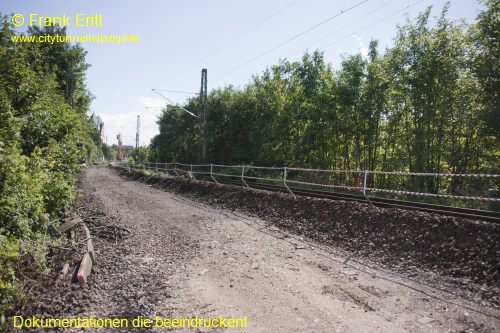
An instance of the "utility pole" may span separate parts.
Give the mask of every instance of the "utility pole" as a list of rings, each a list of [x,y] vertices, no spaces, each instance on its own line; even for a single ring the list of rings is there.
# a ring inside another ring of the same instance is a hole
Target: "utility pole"
[[[202,122],[200,128],[201,128],[202,146],[202,159],[203,165],[207,158],[207,130],[206,126],[207,110],[207,102],[208,104],[207,95],[207,69],[202,69],[201,82],[200,98],[201,112],[200,122]]]
[[[139,137],[140,119],[140,115],[138,115],[137,118],[137,122],[136,139],[136,155],[135,157],[136,163],[139,163],[139,150],[138,152],[139,144]]]

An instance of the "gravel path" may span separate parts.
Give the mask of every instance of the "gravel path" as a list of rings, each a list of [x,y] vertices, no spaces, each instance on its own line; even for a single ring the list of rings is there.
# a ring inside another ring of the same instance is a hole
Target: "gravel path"
[[[423,273],[416,272],[412,279],[374,267],[359,259],[349,260],[345,252],[296,235],[262,220],[233,210],[226,210],[203,204],[140,182],[127,180],[108,167],[91,167],[85,172],[81,186],[85,210],[105,214],[109,223],[131,231],[130,237],[115,240],[96,237],[97,262],[86,286],[80,286],[67,280],[51,283],[38,292],[38,298],[26,311],[25,316],[127,318],[130,322],[138,316],[154,318],[194,317],[207,318],[246,318],[247,328],[217,329],[124,329],[110,331],[242,332],[500,332],[500,311],[494,307],[481,305],[421,281],[440,280],[440,276],[430,275],[420,278]],[[53,266],[61,265],[61,255],[56,255]],[[93,226],[92,230],[95,234],[100,228]],[[80,332],[76,328],[67,332]]]

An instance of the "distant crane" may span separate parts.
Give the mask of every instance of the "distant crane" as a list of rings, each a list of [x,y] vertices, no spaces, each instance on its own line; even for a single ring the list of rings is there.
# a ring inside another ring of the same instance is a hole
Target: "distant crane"
[[[120,132],[117,136],[118,141],[118,145],[117,150],[116,159],[119,161],[123,160],[123,153],[122,140],[122,136]]]

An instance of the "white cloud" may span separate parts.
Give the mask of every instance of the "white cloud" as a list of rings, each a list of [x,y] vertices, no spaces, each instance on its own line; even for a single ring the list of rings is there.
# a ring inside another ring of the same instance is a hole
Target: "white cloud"
[[[368,47],[366,47],[361,36],[354,34],[355,35],[351,35],[351,38],[355,39],[358,45],[360,53],[361,53],[364,58],[367,58],[368,56]]]
[[[144,107],[158,108],[162,108],[166,106],[166,104],[165,100],[157,98],[145,97],[141,97],[140,96],[139,101]]]
[[[131,105],[137,105],[133,107],[138,111],[123,111],[119,113],[115,110],[105,110],[98,113],[104,122],[104,134],[108,145],[117,144],[117,135],[121,133],[122,135],[123,144],[135,146],[137,126],[137,116],[140,116],[139,139],[140,146],[149,145],[152,138],[159,133],[158,126],[156,122],[162,110],[166,105],[165,101],[160,98],[155,98],[143,96],[138,98],[135,102],[129,101]]]
[[[117,135],[121,133],[122,135],[123,144],[135,146],[137,126],[137,116],[140,115],[139,139],[139,143],[141,146],[148,145],[154,136],[159,133],[158,126],[156,123],[158,116],[161,112],[161,109],[154,106],[154,109],[142,109],[145,111],[137,112],[131,112],[118,114],[109,112],[103,112],[99,114],[104,121],[105,131],[105,135],[107,138],[107,145],[117,144]],[[146,101],[145,105],[158,105],[151,101]]]

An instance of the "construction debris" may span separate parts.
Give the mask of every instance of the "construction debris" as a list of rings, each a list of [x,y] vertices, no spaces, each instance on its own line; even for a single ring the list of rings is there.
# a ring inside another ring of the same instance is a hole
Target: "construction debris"
[[[83,222],[83,220],[79,217],[78,216],[71,219],[72,220],[65,219],[65,222],[57,228],[57,230],[59,233],[63,233],[68,231],[73,228],[79,224]]]
[[[92,259],[89,253],[87,253],[89,252],[85,253],[79,267],[77,275],[77,279],[79,283],[83,284],[87,282],[87,278],[90,274],[92,267]]]

